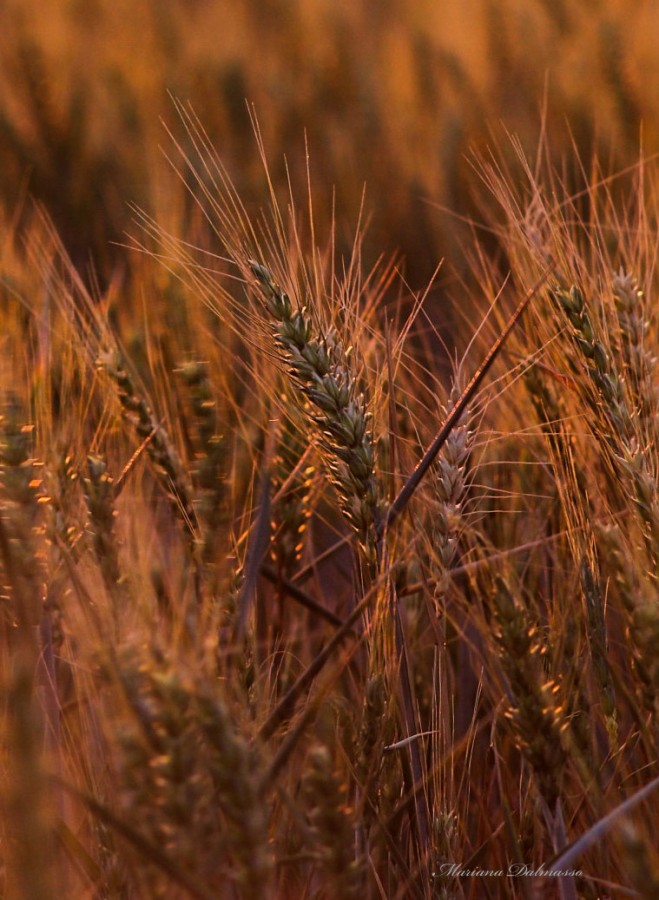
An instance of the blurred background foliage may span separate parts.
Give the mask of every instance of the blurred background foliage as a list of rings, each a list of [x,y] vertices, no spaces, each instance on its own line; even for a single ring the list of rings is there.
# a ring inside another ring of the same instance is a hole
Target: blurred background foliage
[[[199,0],[3,0],[0,34],[0,201],[6,220],[24,221],[32,197],[43,203],[78,268],[105,287],[123,264],[125,253],[117,245],[132,228],[130,202],[145,208],[162,224],[191,234],[191,205],[183,199],[182,185],[160,149],[171,146],[161,120],[181,135],[170,94],[192,105],[245,201],[263,204],[267,189],[247,104],[254,105],[275,184],[306,197],[308,151],[317,225],[327,224],[335,207],[339,223],[355,227],[364,191],[370,224],[364,247],[367,262],[397,253],[412,288],[426,284],[440,258],[447,256],[459,278],[466,274],[459,247],[467,235],[466,221],[479,215],[474,196],[483,192],[469,160],[496,145],[513,158],[506,132],[517,135],[528,152],[534,153],[544,129],[551,135],[550,152],[557,166],[577,148],[586,172],[594,152],[617,169],[637,161],[640,141],[649,156],[659,145],[659,63],[656,53],[659,6],[650,0],[589,0],[573,5],[560,0],[366,0],[348,5],[326,0],[245,0],[241,3]]]

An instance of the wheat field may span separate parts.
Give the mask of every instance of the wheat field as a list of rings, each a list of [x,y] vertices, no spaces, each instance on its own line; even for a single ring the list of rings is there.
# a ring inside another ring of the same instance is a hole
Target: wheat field
[[[332,3],[115,0],[6,0],[0,12],[0,897],[10,900],[389,898],[564,900],[659,896],[659,340],[657,255],[659,219],[659,8],[642,0],[592,0],[579,6],[539,0]]]

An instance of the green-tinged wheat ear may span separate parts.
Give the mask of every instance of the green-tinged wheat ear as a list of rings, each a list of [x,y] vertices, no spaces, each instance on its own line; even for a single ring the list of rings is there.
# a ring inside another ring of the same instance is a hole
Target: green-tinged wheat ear
[[[631,617],[630,630],[630,636],[637,649],[637,669],[642,678],[644,690],[643,694],[646,707],[652,712],[655,722],[659,722],[659,598],[654,590],[651,594],[639,597]]]
[[[174,673],[145,662],[137,669],[133,661],[122,663],[119,673],[123,689],[134,716],[134,723],[126,722],[119,735],[122,754],[120,769],[121,791],[125,813],[137,827],[156,843],[164,847],[186,867],[191,867],[198,863],[199,823],[207,813],[209,784],[204,779],[199,761],[187,691]]]
[[[306,308],[294,308],[289,296],[274,280],[269,270],[261,264],[254,262],[250,264],[265,300],[265,307],[274,322],[274,337],[293,383],[307,401],[307,413],[319,432],[322,444],[327,451],[329,469],[341,503],[342,511],[358,537],[361,546],[370,561],[375,561],[378,529],[383,513],[381,492],[375,471],[375,448],[365,396],[359,390],[345,353],[332,333],[317,334]]]
[[[561,736],[567,724],[559,698],[559,686],[545,676],[541,658],[544,650],[540,642],[537,628],[519,599],[514,596],[505,580],[498,576],[492,598],[496,627],[494,633],[502,666],[510,683],[511,703],[506,715],[512,724],[516,740],[534,774],[540,791],[551,809],[560,795],[568,760]]]
[[[272,470],[272,497],[279,497],[273,503],[271,515],[272,525],[271,553],[277,573],[290,578],[301,555],[303,535],[311,514],[310,495],[313,467],[302,462],[307,446],[299,429],[289,416],[284,416]]]
[[[78,539],[82,530],[74,512],[79,496],[79,474],[73,458],[70,454],[62,453],[58,457],[49,491],[51,498],[51,536],[58,543],[60,543],[76,558]]]
[[[185,870],[204,874],[209,884],[216,885],[230,877],[238,884],[245,899],[267,897],[271,866],[267,837],[266,808],[259,793],[259,778],[247,743],[239,736],[222,700],[211,693],[205,684],[190,681],[174,667],[156,658],[138,664],[127,658],[119,661],[119,678],[134,718],[134,725],[121,732],[122,763],[121,768],[125,813],[156,844],[163,847]]]
[[[90,518],[90,529],[94,551],[104,583],[110,597],[116,602],[123,598],[123,580],[120,568],[114,524],[116,515],[115,502],[115,481],[107,471],[105,460],[98,456],[89,456],[87,460],[87,476],[83,478],[84,494]]]
[[[445,593],[450,569],[455,560],[460,533],[463,522],[463,504],[466,494],[466,472],[471,446],[471,434],[469,426],[469,412],[466,411],[463,418],[453,427],[438,457],[433,485],[438,501],[438,508],[434,511],[433,550],[436,555],[439,571],[436,594],[440,597]],[[449,410],[459,399],[461,392],[456,382],[451,393]]]
[[[590,685],[584,677],[584,662],[587,658],[584,646],[587,640],[585,634],[586,630],[581,619],[572,617],[566,618],[560,639],[560,658],[565,660],[564,677],[562,681],[565,700],[565,719],[570,721],[570,737],[572,741],[572,749],[575,755],[579,754],[581,760],[590,760],[593,755],[593,742],[594,738],[592,726],[593,718],[599,711],[596,705],[594,709],[589,690]],[[599,773],[594,773],[597,779]],[[591,768],[588,766],[589,776]]]
[[[659,558],[659,493],[656,473],[649,447],[643,443],[643,436],[639,434],[638,421],[628,399],[629,394],[623,378],[618,371],[610,351],[598,336],[597,329],[590,316],[583,293],[574,285],[570,290],[555,288],[551,293],[555,303],[566,316],[572,327],[572,339],[588,375],[597,392],[597,400],[586,394],[595,417],[595,435],[602,443],[615,470],[627,484],[631,482],[638,511],[645,526],[645,537],[648,550],[655,561]]]
[[[621,355],[623,359],[626,376],[631,388],[630,394],[638,408],[642,426],[649,437],[655,437],[657,432],[657,417],[659,410],[659,393],[654,377],[657,359],[652,350],[650,330],[649,305],[643,293],[639,288],[633,276],[621,270],[612,278],[612,288],[620,335]]]
[[[386,745],[392,741],[396,726],[396,710],[391,698],[384,674],[375,674],[367,680],[362,707],[361,722],[355,745],[357,799],[362,806],[362,815],[366,836],[374,822],[380,807]]]
[[[165,429],[155,418],[150,406],[124,365],[118,351],[111,351],[99,357],[99,366],[106,371],[116,386],[118,397],[126,417],[132,423],[139,438],[147,442],[147,452],[150,459],[176,514],[183,524],[186,533],[193,546],[198,532],[197,518],[192,501],[192,494],[187,475]]]
[[[598,689],[598,693],[605,719],[607,730],[612,738],[616,737],[618,731],[617,706],[611,668],[609,663],[608,640],[604,615],[604,601],[599,576],[588,562],[583,561],[581,573],[582,588],[586,604],[587,629],[591,660]]]
[[[631,643],[633,667],[636,675],[643,705],[659,722],[659,593],[654,579],[647,577],[637,565],[633,554],[618,525],[598,525],[596,531],[603,553],[616,584],[627,618],[627,636]]]
[[[229,460],[227,435],[223,432],[218,413],[218,402],[209,378],[207,364],[201,361],[189,361],[182,364],[177,371],[187,386],[197,427],[197,442],[195,463],[191,472],[195,488],[195,508],[205,527],[202,557],[206,562],[212,560],[217,541],[229,516],[227,490],[227,479]]]
[[[210,750],[209,770],[219,805],[228,823],[226,837],[228,848],[236,863],[237,877],[243,896],[249,900],[267,897],[272,873],[272,858],[268,843],[268,819],[265,804],[259,790],[259,779],[254,755],[244,740],[238,733],[221,698],[202,691],[195,697],[200,728],[208,743]]]
[[[572,327],[572,339],[582,359],[588,374],[598,392],[601,402],[597,409],[608,421],[615,433],[619,433],[628,438],[633,435],[633,424],[626,400],[623,382],[607,349],[605,343],[598,337],[598,330],[589,313],[583,293],[578,287],[573,286],[568,290],[557,288],[553,289],[550,294],[556,305],[564,314]]]
[[[384,676],[379,674],[372,677],[367,681],[362,710],[362,719],[356,748],[357,764],[357,781],[362,783],[374,774],[378,770],[383,750],[384,723],[388,704],[388,693]]]
[[[47,664],[64,677],[62,683],[72,687],[71,672],[59,652],[64,644],[65,636],[63,627],[65,614],[64,602],[69,584],[67,566],[65,556],[74,561],[79,560],[82,529],[79,520],[78,508],[80,499],[78,470],[71,455],[59,452],[55,465],[47,468],[49,500],[46,533],[49,543],[49,576],[43,608],[44,613],[41,629],[44,648],[50,645],[52,656],[50,660],[48,650],[44,649],[44,658]],[[51,676],[52,687],[56,689],[57,677]]]
[[[330,897],[357,898],[361,895],[361,872],[354,855],[353,814],[347,799],[348,787],[334,769],[330,752],[326,746],[316,746],[310,752],[303,782],[307,813],[311,829],[312,853],[322,870]]]

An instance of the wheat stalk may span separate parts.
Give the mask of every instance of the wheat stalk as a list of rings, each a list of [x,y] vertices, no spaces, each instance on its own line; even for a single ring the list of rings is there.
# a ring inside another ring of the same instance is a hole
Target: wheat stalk
[[[260,263],[251,262],[250,267],[264,295],[266,308],[274,322],[274,336],[294,384],[307,400],[310,417],[318,431],[321,443],[328,452],[330,472],[340,500],[342,511],[353,529],[367,558],[373,563],[377,556],[377,535],[382,514],[382,496],[375,470],[374,441],[365,397],[358,390],[355,378],[339,345],[331,333],[320,335],[315,332],[311,319],[304,308],[295,309],[288,295],[274,280],[269,270]]]

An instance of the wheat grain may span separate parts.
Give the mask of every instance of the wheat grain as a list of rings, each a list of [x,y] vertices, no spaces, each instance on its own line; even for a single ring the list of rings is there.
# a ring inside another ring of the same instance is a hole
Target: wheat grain
[[[362,548],[371,562],[376,560],[377,533],[382,515],[382,499],[376,473],[373,435],[369,425],[370,417],[364,396],[358,391],[355,379],[340,347],[333,334],[315,335],[312,323],[304,308],[294,309],[289,297],[275,281],[267,268],[259,263],[253,262],[251,268],[265,297],[267,310],[275,322],[274,335],[294,384],[299,388],[308,402],[309,415],[319,432],[321,441],[329,456],[329,469],[340,499],[342,511],[355,532]]]

